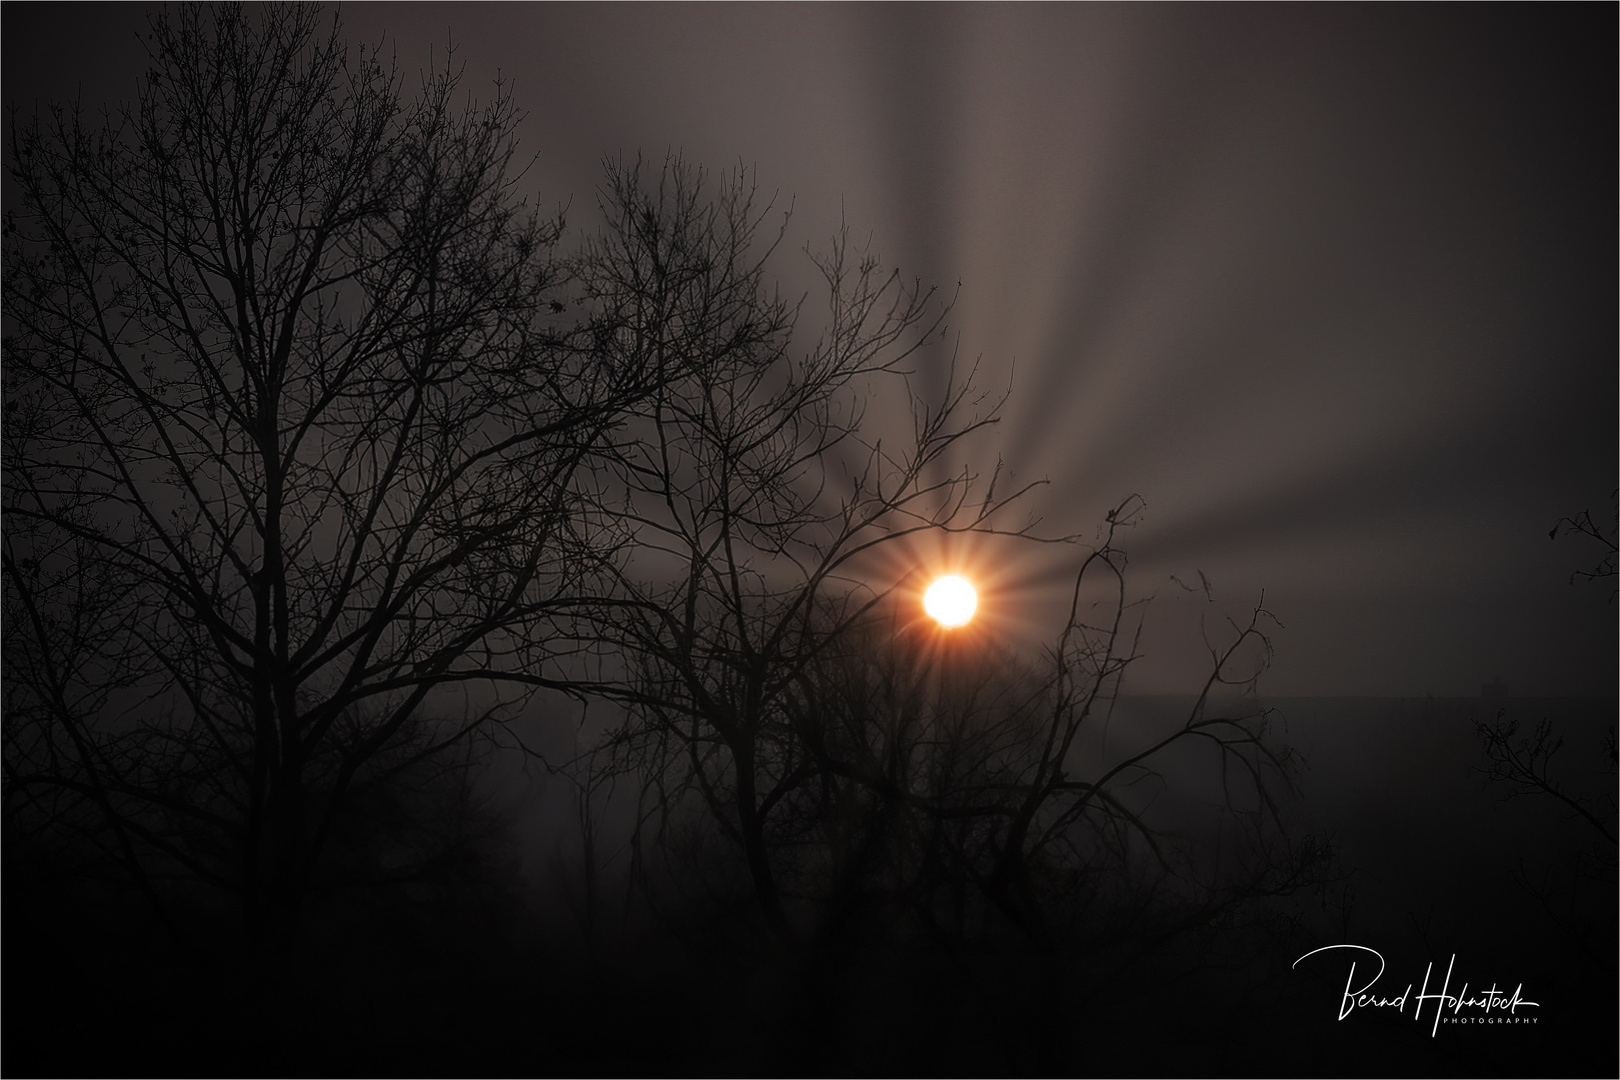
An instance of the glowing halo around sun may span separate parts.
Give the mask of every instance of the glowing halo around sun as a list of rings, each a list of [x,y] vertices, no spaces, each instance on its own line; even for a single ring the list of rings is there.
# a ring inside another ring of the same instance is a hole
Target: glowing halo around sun
[[[926,590],[923,601],[925,611],[943,627],[948,629],[962,626],[971,620],[977,607],[977,599],[975,591],[969,582],[960,576],[950,575],[935,580]]]

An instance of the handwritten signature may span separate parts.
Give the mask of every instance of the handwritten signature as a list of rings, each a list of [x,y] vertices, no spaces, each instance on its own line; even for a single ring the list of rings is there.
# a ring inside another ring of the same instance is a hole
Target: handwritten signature
[[[1357,961],[1352,957],[1337,1018],[1342,1022],[1357,1009],[1393,1008],[1403,1014],[1408,1004],[1413,1004],[1413,1020],[1420,1020],[1426,1004],[1431,1001],[1435,1004],[1431,1037],[1436,1034],[1441,1023],[1537,1023],[1536,1018],[1518,1016],[1519,1008],[1539,1007],[1539,1003],[1524,999],[1522,982],[1509,994],[1492,983],[1489,989],[1469,993],[1469,984],[1465,982],[1455,996],[1449,992],[1457,955],[1453,954],[1437,993],[1429,990],[1434,965],[1432,960],[1426,969],[1418,995],[1412,997],[1413,983],[1409,983],[1400,994],[1390,996],[1373,990],[1388,968],[1378,950],[1362,945],[1342,944],[1321,947],[1305,954],[1295,961],[1294,968],[1310,957],[1335,950],[1346,950],[1368,954],[1377,960],[1377,972],[1357,986]],[[1370,960],[1363,956],[1363,974],[1372,968]],[[1479,1015],[1462,1015],[1465,1009],[1479,1011]]]

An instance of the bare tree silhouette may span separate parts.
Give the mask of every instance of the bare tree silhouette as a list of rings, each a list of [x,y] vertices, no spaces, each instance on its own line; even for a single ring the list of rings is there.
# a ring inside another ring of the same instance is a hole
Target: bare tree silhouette
[[[534,214],[520,198],[515,106],[503,86],[480,106],[447,65],[410,93],[374,50],[350,49],[316,6],[185,6],[155,13],[146,39],[152,66],[135,105],[95,121],[75,107],[12,122],[4,235],[5,402],[3,811],[9,854],[69,844],[138,889],[180,942],[197,893],[224,897],[254,976],[293,955],[315,896],[361,885],[487,892],[475,866],[498,834],[469,783],[468,741],[552,690],[622,709],[622,721],[581,759],[578,807],[588,835],[579,918],[593,931],[602,920],[594,793],[628,781],[637,796],[630,845],[646,896],[684,874],[717,894],[735,882],[771,956],[789,958],[791,1038],[837,1018],[833,981],[875,937],[960,960],[1012,940],[1028,955],[1044,1054],[1058,1044],[1078,941],[1092,986],[1118,988],[1120,971],[1248,902],[1313,881],[1324,853],[1281,837],[1276,800],[1292,765],[1252,692],[1270,654],[1263,608],[1212,647],[1204,692],[1170,725],[1112,723],[1140,623],[1117,536],[1137,519],[1137,499],[1112,511],[1077,573],[1069,617],[1049,652],[1031,663],[899,615],[910,577],[882,559],[921,534],[973,532],[1035,542],[1036,522],[1005,519],[1028,490],[956,464],[1006,400],[954,363],[937,399],[916,388],[909,365],[940,347],[948,305],[839,234],[814,261],[827,304],[815,315],[770,291],[765,271],[782,238],[746,170],[714,178],[679,159],[607,163],[601,232],[565,257],[561,222]],[[1210,862],[1151,794],[1208,780],[1226,861]],[[295,1031],[293,994],[261,1022]]]
[[[1550,768],[1552,758],[1565,742],[1549,720],[1539,720],[1532,735],[1519,737],[1519,724],[1502,710],[1491,721],[1474,721],[1485,763],[1481,768],[1490,780],[1502,786],[1507,799],[1528,795],[1545,795],[1563,803],[1600,834],[1610,849],[1616,844],[1614,820],[1616,804],[1613,794],[1605,795],[1606,806],[1595,809],[1593,799],[1570,794],[1565,784],[1554,777]],[[1578,580],[1599,582],[1616,577],[1616,532],[1620,527],[1620,489],[1611,492],[1616,524],[1605,529],[1597,525],[1589,509],[1559,519],[1549,533],[1549,539],[1557,539],[1560,531],[1588,536],[1608,549],[1590,569],[1574,571],[1569,578],[1572,585]],[[1609,772],[1614,773],[1617,761],[1615,729],[1612,724],[1602,740],[1601,759]],[[1607,860],[1612,870],[1613,853],[1609,851]],[[1610,603],[1616,594],[1611,585]]]
[[[524,207],[513,131],[520,114],[502,86],[484,105],[463,97],[453,68],[428,73],[413,94],[375,51],[347,48],[334,19],[302,6],[158,9],[146,39],[152,65],[135,104],[97,123],[75,107],[12,123],[8,172],[17,195],[6,215],[5,802],[12,821],[72,821],[90,841],[115,855],[154,900],[153,877],[179,871],[233,895],[253,938],[280,937],[296,924],[317,858],[346,806],[364,789],[514,708],[533,687],[547,685],[548,613],[575,598],[597,563],[585,464],[659,373],[618,354],[576,348],[542,316],[563,271],[551,257],[561,227]]]
[[[1572,585],[1578,578],[1590,581],[1599,581],[1616,576],[1617,534],[1620,534],[1620,489],[1615,489],[1611,494],[1613,524],[1606,529],[1598,525],[1589,509],[1584,509],[1576,515],[1560,518],[1549,532],[1549,539],[1557,539],[1561,528],[1567,537],[1571,532],[1591,537],[1607,550],[1590,570],[1575,570],[1570,577]],[[1610,603],[1614,600],[1616,593],[1615,587],[1611,586]]]
[[[1069,620],[1043,661],[1032,665],[984,641],[918,624],[890,592],[876,602],[831,594],[794,616],[798,636],[746,665],[739,645],[709,654],[701,667],[672,648],[652,655],[624,725],[590,764],[628,779],[640,790],[634,845],[652,898],[702,863],[697,882],[724,904],[722,841],[746,867],[754,903],[793,971],[780,1039],[801,1048],[836,1039],[849,1008],[841,981],[862,968],[874,948],[956,957],[946,983],[969,995],[1006,991],[993,966],[1028,955],[1027,992],[1017,994],[1036,1032],[1008,1059],[1059,1068],[1072,1027],[1057,1015],[1080,994],[1109,999],[1189,938],[1272,899],[1322,882],[1332,854],[1318,838],[1288,839],[1277,797],[1290,786],[1294,761],[1252,693],[1271,655],[1263,607],[1214,642],[1204,688],[1176,721],[1113,722],[1122,684],[1136,651],[1142,608],[1128,593],[1118,531],[1135,523],[1138,500],[1117,508],[1077,574]],[[642,598],[633,610],[661,612],[697,642],[713,641],[769,597],[733,592],[730,606],[690,603],[677,586],[678,606]],[[1195,800],[1197,835],[1173,806],[1178,796]],[[757,703],[741,724],[737,701]]]
[[[1551,768],[1552,760],[1565,741],[1554,733],[1552,721],[1539,720],[1532,735],[1518,736],[1518,722],[1507,718],[1504,709],[1492,723],[1476,721],[1475,726],[1487,764],[1482,770],[1491,781],[1503,786],[1505,799],[1539,794],[1551,797],[1572,811],[1613,848],[1616,843],[1615,827],[1616,799],[1612,792],[1605,795],[1602,808],[1587,796],[1570,793],[1566,784],[1555,777]],[[1602,755],[1608,773],[1615,773],[1616,754],[1613,729],[1603,738]],[[1614,862],[1611,850],[1609,862]]]
[[[1613,920],[1607,901],[1612,897],[1620,850],[1617,846],[1617,803],[1613,781],[1620,763],[1613,722],[1602,735],[1597,754],[1608,789],[1596,795],[1573,782],[1567,756],[1563,767],[1554,768],[1554,758],[1565,745],[1565,736],[1552,719],[1538,718],[1531,732],[1521,733],[1520,719],[1504,707],[1488,720],[1476,719],[1473,724],[1481,755],[1477,768],[1507,801],[1528,797],[1550,799],[1565,808],[1590,840],[1588,848],[1563,867],[1550,867],[1538,882],[1520,865],[1512,873],[1519,886],[1537,900],[1544,912],[1604,977],[1612,977],[1614,969]],[[1589,509],[1560,519],[1548,533],[1551,539],[1578,533],[1598,541],[1607,550],[1590,569],[1572,572],[1569,581],[1601,582],[1615,578],[1616,527],[1600,528]],[[1616,523],[1620,527],[1620,491],[1610,493],[1615,502]],[[1555,887],[1548,883],[1555,875],[1566,879]],[[1609,601],[1612,605],[1616,592],[1611,585]]]
[[[631,724],[619,735],[620,763],[699,794],[717,824],[743,851],[761,914],[785,932],[779,887],[767,840],[775,808],[819,769],[793,734],[788,710],[808,665],[885,594],[858,584],[850,571],[875,550],[926,530],[997,531],[995,515],[1022,492],[1000,499],[991,476],[980,492],[975,474],[943,470],[945,455],[971,432],[994,421],[996,406],[967,379],[952,379],[939,403],[927,404],[910,388],[904,364],[936,339],[945,314],[928,293],[849,245],[847,230],[816,263],[827,290],[826,328],[816,344],[795,353],[796,309],[766,290],[761,274],[775,243],[757,242],[766,214],[746,173],[721,178],[712,195],[701,172],[673,158],[658,169],[610,164],[603,206],[610,228],[584,255],[579,269],[599,334],[625,351],[625,364],[660,371],[659,386],[616,433],[612,464],[603,475],[604,495],[634,534],[633,560],[614,565],[618,592],[598,613],[598,634],[628,659],[620,698],[632,706]],[[912,434],[904,448],[880,445],[862,429],[865,394],[908,405]]]

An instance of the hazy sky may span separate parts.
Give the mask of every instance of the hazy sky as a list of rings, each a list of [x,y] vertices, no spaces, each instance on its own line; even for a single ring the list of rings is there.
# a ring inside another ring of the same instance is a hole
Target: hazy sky
[[[714,169],[745,163],[795,211],[782,269],[792,287],[805,269],[790,253],[846,221],[892,264],[961,294],[949,324],[965,358],[982,354],[989,382],[1014,378],[1005,421],[981,451],[1004,456],[1021,479],[1051,478],[1032,505],[1056,532],[1091,530],[1107,508],[1134,491],[1147,499],[1147,517],[1128,541],[1139,586],[1171,597],[1168,575],[1204,572],[1234,612],[1260,595],[1282,620],[1272,693],[1470,694],[1498,675],[1519,695],[1614,693],[1617,615],[1606,586],[1569,587],[1568,576],[1601,554],[1585,539],[1547,540],[1554,520],[1588,507],[1607,523],[1617,457],[1615,6],[1508,9],[1446,6],[351,4],[342,10],[354,41],[391,40],[403,69],[418,70],[453,38],[470,87],[482,94],[497,70],[514,83],[539,204],[572,203],[571,221],[588,227],[602,155],[677,151]],[[6,5],[0,11],[7,106],[81,95],[87,105],[130,95],[142,65],[139,5]],[[1007,593],[1038,627],[1053,608],[1071,550],[1031,552],[1022,588]],[[1160,602],[1154,626],[1191,625],[1197,603]],[[1149,638],[1162,673],[1187,641]]]

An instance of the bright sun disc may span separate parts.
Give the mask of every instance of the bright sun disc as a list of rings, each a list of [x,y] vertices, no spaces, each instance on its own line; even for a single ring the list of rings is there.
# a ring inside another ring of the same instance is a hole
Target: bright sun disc
[[[976,594],[970,583],[960,576],[953,575],[940,578],[931,584],[924,595],[924,605],[926,612],[944,627],[953,628],[967,623],[972,617],[976,608]]]

